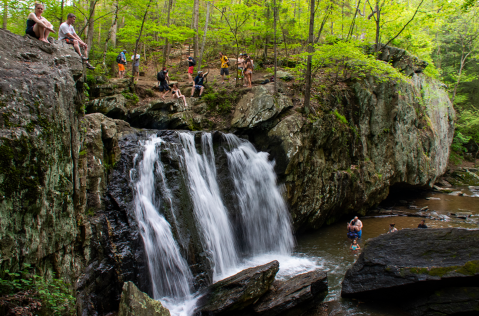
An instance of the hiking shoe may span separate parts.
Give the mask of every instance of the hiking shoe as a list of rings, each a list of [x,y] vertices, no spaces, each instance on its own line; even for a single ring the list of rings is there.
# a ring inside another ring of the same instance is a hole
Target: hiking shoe
[[[87,68],[91,70],[94,70],[96,68],[89,63],[87,62],[85,63]]]
[[[82,56],[81,55],[81,59],[84,61],[88,61],[90,59],[88,57]]]

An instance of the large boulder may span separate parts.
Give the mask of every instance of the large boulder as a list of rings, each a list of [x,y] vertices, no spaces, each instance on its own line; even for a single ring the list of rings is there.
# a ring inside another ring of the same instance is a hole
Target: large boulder
[[[170,313],[168,309],[162,306],[161,302],[150,298],[147,294],[142,292],[136,287],[134,283],[130,282],[125,282],[123,286],[123,291],[121,295],[120,306],[118,316],[170,316]]]
[[[386,234],[369,240],[356,263],[347,271],[342,286],[342,297],[378,298],[382,297],[397,298],[407,295],[422,296],[434,291],[452,286],[477,286],[477,280],[479,276],[479,249],[477,245],[479,238],[479,231],[453,228],[446,228],[442,229],[405,229],[393,234]]]
[[[117,94],[115,95],[109,96],[92,100],[87,103],[86,108],[87,113],[101,113],[111,118],[118,119],[125,119],[128,111],[126,107],[126,101],[125,97],[121,94]]]
[[[225,315],[231,312],[244,309],[257,301],[261,296],[267,292],[272,284],[279,269],[279,265],[278,261],[273,261],[269,263],[261,266],[246,269],[232,276],[211,285],[208,289],[208,293],[200,299],[199,306],[199,315]]]
[[[318,270],[298,275],[286,281],[275,281],[273,285],[274,288],[265,295],[260,300],[253,308],[258,315],[265,316],[272,316],[282,314],[286,312],[293,313],[299,308],[312,302],[319,303],[325,298],[328,293],[327,273]]]
[[[274,95],[274,85],[272,84],[261,86],[256,86],[249,92],[241,98],[235,109],[231,123],[232,127],[242,129],[246,128],[250,129],[261,126],[266,128],[266,122],[276,117],[283,112],[293,106],[291,99],[282,94]]]

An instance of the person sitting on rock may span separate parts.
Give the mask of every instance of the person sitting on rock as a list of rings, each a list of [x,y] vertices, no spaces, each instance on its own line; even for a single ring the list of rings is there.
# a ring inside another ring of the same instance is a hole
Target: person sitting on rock
[[[204,90],[204,78],[203,73],[202,71],[198,71],[198,75],[195,77],[191,94],[191,97],[193,97],[196,90],[199,90],[199,98],[201,98]]]
[[[160,97],[164,100],[167,93],[170,89],[168,84],[170,79],[169,78],[168,71],[165,66],[163,69],[157,74],[157,78],[159,82],[159,83],[158,87],[160,92],[164,92],[162,96]]]
[[[389,233],[397,232],[398,231],[396,227],[395,229],[395,224],[393,223],[392,222],[389,226],[388,234]]]
[[[350,246],[350,249],[354,251],[356,251],[360,249],[361,249],[359,245],[358,245],[356,240],[353,240]]]
[[[75,22],[77,16],[72,13],[68,13],[66,22],[61,24],[59,29],[58,38],[60,41],[64,41],[68,44],[73,45],[75,50],[80,56],[85,63],[87,68],[92,70],[96,69],[87,61],[89,60],[88,55],[88,45],[82,41],[80,37],[76,33],[73,26]],[[84,53],[83,56],[81,51],[80,46],[84,48]]]
[[[425,225],[425,220],[421,220],[421,222],[418,226],[418,228],[428,228],[426,224]]]
[[[44,6],[40,3],[35,3],[34,12],[29,14],[27,20],[25,33],[41,41],[48,43],[48,36],[50,32],[55,33],[53,26],[50,22],[45,19],[42,15],[44,11]]]
[[[172,88],[172,93],[174,98],[183,99],[185,107],[187,107],[186,97],[183,95],[181,93],[180,89],[179,89],[177,84],[175,83]]]

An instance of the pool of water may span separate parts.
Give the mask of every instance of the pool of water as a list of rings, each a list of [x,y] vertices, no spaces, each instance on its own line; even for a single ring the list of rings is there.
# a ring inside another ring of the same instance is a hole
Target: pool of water
[[[303,256],[317,261],[317,265],[322,267],[328,273],[329,293],[325,301],[338,301],[343,311],[350,315],[368,315],[372,316],[387,315],[406,315],[398,309],[376,303],[366,304],[358,301],[341,298],[341,283],[347,270],[352,266],[361,251],[353,251],[349,248],[350,242],[346,236],[347,228],[347,220],[324,227],[315,232],[303,235],[297,237],[296,256]],[[408,205],[414,205],[420,207],[429,206],[429,213],[448,214],[452,212],[467,211],[473,213],[470,219],[459,219],[452,217],[447,221],[426,219],[426,223],[429,228],[436,228],[459,227],[470,229],[477,229],[478,225],[474,219],[474,215],[479,215],[479,198],[467,196],[455,196],[443,193],[429,192],[420,192],[412,196],[402,197],[402,203],[396,203],[394,199],[388,199],[383,207],[398,210],[409,210]],[[395,223],[397,229],[415,229],[423,218],[403,216],[384,216],[380,217],[369,217],[361,218],[363,225],[363,235],[358,244],[363,248],[365,241],[388,232],[389,223]],[[473,193],[463,188],[457,188],[468,194]],[[406,199],[408,204],[403,204]]]

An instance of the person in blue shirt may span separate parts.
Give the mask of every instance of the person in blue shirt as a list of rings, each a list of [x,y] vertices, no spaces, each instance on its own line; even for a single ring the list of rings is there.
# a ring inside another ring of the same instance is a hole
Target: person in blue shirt
[[[193,84],[192,92],[191,93],[191,97],[193,97],[196,90],[199,90],[199,95],[200,99],[204,90],[204,76],[202,71],[198,71],[198,75],[195,78]]]
[[[125,53],[128,51],[124,50],[119,54],[120,56],[120,60],[118,64],[119,70],[119,78],[124,78],[125,70],[125,66],[127,63]]]

